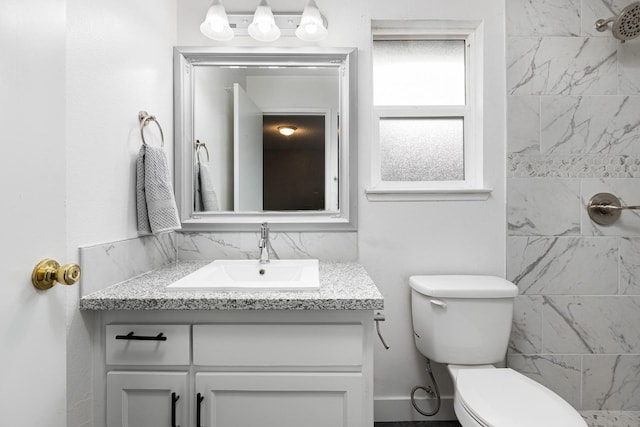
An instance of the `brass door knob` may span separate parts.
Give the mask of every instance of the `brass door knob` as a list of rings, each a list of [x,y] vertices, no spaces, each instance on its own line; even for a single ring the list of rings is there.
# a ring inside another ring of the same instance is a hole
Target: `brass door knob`
[[[51,288],[58,282],[65,285],[70,285],[74,284],[80,279],[81,273],[80,267],[76,264],[68,264],[61,266],[56,260],[46,258],[39,262],[35,267],[32,273],[32,283],[37,289],[46,290]]]

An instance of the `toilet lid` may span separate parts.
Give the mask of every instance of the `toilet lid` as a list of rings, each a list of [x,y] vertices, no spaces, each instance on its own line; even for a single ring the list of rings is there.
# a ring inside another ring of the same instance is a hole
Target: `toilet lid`
[[[586,423],[575,409],[555,393],[538,383],[511,369],[465,369],[459,371],[456,378],[456,384],[457,396],[461,403],[472,416],[485,425],[493,427],[538,427],[543,426],[586,427]]]

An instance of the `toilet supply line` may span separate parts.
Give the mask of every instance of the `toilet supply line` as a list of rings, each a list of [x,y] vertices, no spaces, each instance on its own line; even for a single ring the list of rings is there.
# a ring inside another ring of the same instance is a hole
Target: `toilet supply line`
[[[439,411],[441,406],[441,397],[440,392],[431,367],[431,361],[427,358],[427,364],[426,369],[431,379],[433,385],[433,389],[431,386],[415,386],[411,391],[411,403],[415,410],[422,415],[427,416],[432,416],[436,415]],[[424,390],[428,395],[436,397],[436,406],[432,411],[428,412],[421,410],[418,406],[415,398],[415,394],[417,390]]]

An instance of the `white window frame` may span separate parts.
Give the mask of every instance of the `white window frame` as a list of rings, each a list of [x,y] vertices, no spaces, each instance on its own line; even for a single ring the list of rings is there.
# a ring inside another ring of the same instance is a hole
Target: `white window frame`
[[[366,190],[367,198],[372,201],[399,200],[487,200],[491,191],[483,184],[483,128],[482,111],[483,89],[482,85],[483,77],[482,50],[480,32],[481,23],[476,22],[444,21],[381,21],[372,23],[372,52],[374,40],[465,40],[465,104],[460,106],[403,106],[393,107],[373,105],[372,178],[372,186]],[[382,181],[379,129],[381,119],[422,118],[463,118],[464,162],[464,180],[456,181]]]

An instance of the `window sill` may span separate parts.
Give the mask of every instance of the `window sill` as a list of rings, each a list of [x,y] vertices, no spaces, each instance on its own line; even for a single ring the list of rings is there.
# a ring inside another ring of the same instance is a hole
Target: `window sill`
[[[364,190],[369,201],[451,201],[479,201],[488,200],[493,189],[485,188],[435,189],[412,189],[406,188],[402,189],[394,188],[373,188]]]

